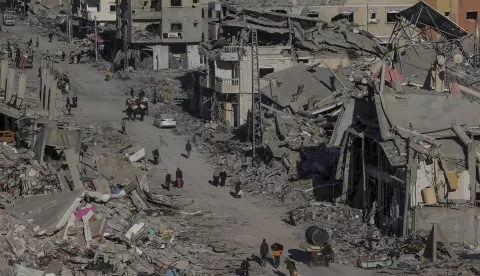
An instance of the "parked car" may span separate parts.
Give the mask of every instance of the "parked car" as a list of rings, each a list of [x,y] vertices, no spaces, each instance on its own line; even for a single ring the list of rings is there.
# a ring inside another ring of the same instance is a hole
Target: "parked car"
[[[172,115],[168,114],[161,114],[159,119],[157,119],[154,121],[154,125],[157,127],[162,128],[172,127],[172,128],[176,127],[176,121]]]

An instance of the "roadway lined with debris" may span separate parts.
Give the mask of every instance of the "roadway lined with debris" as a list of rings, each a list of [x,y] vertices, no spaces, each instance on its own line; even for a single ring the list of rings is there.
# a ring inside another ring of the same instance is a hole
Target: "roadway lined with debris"
[[[176,167],[182,168],[185,178],[185,188],[173,191],[166,197],[182,202],[186,206],[178,210],[165,207],[137,213],[133,205],[123,197],[117,198],[113,193],[106,204],[92,203],[92,207],[84,201],[92,197],[101,202],[104,197],[88,192],[84,194],[72,193],[70,197],[81,210],[74,213],[82,220],[62,221],[68,226],[49,238],[33,237],[30,226],[25,224],[10,234],[10,248],[3,251],[2,262],[6,263],[13,257],[27,267],[43,270],[58,269],[61,265],[51,259],[63,253],[63,271],[94,271],[114,269],[118,273],[130,271],[143,271],[154,264],[148,257],[157,259],[163,255],[163,262],[189,261],[188,269],[196,271],[197,275],[212,275],[213,271],[233,273],[242,259],[253,254],[258,255],[258,249],[263,237],[270,243],[279,242],[285,245],[286,251],[297,248],[302,239],[295,238],[295,229],[282,222],[281,217],[287,210],[281,207],[267,208],[249,201],[259,201],[248,194],[242,199],[234,199],[230,194],[230,189],[214,187],[209,184],[213,173],[212,167],[203,159],[200,147],[194,147],[192,159],[187,160],[181,156],[188,135],[178,136],[169,131],[159,130],[153,126],[153,118],[147,117],[144,122],[128,122],[127,127],[127,138],[118,133],[124,105],[123,94],[129,93],[124,81],[116,80],[105,82],[103,73],[91,67],[89,63],[73,64],[59,61],[59,57],[51,57],[58,62],[53,65],[57,70],[68,75],[71,85],[69,97],[76,93],[79,98],[79,107],[72,111],[73,116],[66,116],[64,107],[60,121],[85,128],[84,143],[90,145],[81,166],[82,175],[91,175],[93,187],[98,188],[98,172],[108,179],[118,176],[118,168],[114,174],[101,168],[102,158],[124,169],[133,166],[107,155],[101,158],[101,153],[114,151],[131,142],[137,142],[149,152],[158,147],[161,153],[161,164],[157,166],[147,165],[148,186],[134,190],[140,193],[150,189],[159,193],[166,170],[173,174]],[[143,240],[136,253],[144,252],[145,261],[132,251],[130,241],[118,243],[117,239],[124,240],[124,234],[131,226],[138,225],[141,221],[146,223],[142,229],[149,230],[147,238],[139,236],[130,240]],[[40,45],[33,70],[28,71],[29,86],[38,86],[37,69],[40,65],[38,58],[48,50],[54,53],[63,47],[59,42],[48,43],[46,38],[40,37]],[[334,264],[329,268],[319,268],[322,274],[331,275],[361,273],[344,266]],[[37,35],[28,27],[16,26],[10,29],[24,42]],[[101,231],[84,238],[87,221],[109,234],[100,239]],[[272,274],[272,267],[260,268],[252,263],[253,275]],[[14,199],[7,198],[5,210],[9,210],[8,201],[18,208],[24,207],[28,209],[29,201],[16,204]],[[7,233],[14,224],[11,218],[3,216],[8,222],[2,224]],[[44,199],[50,201],[63,195],[54,190],[46,191],[52,196]],[[306,266],[298,265],[302,275],[313,275]],[[40,183],[40,176],[27,173],[34,183]],[[93,243],[91,248],[87,250],[85,238]],[[16,267],[17,271],[26,270],[24,266]],[[50,170],[32,167],[45,173]],[[31,243],[37,244],[36,250],[31,249]],[[12,150],[5,148],[4,152],[10,155]],[[160,109],[174,104],[161,104]],[[62,242],[60,237],[67,235],[67,240]],[[72,252],[80,247],[80,255]],[[18,219],[25,212],[18,210]],[[128,183],[121,189],[130,190]],[[103,229],[106,220],[109,227]],[[29,207],[38,208],[42,205],[34,205]],[[137,185],[146,185],[136,180]],[[178,128],[189,129],[187,125]],[[135,170],[144,166],[138,164]],[[95,205],[96,211],[89,211]],[[152,111],[158,106],[150,106]],[[178,108],[173,108],[178,112],[183,112]],[[114,183],[123,182],[115,179]],[[164,242],[167,248],[162,249]]]

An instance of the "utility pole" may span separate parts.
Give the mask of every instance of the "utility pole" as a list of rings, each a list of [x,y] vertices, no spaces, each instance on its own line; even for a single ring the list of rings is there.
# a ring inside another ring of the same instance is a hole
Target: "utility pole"
[[[98,38],[97,25],[97,18],[95,15],[94,21],[95,35],[94,40],[95,38],[95,60],[98,61],[98,41],[97,36]]]
[[[263,147],[262,119],[261,100],[259,68],[258,38],[257,29],[252,29],[251,32],[252,70],[252,106],[251,115],[252,124],[251,128],[252,142],[252,162],[255,162],[256,147]]]

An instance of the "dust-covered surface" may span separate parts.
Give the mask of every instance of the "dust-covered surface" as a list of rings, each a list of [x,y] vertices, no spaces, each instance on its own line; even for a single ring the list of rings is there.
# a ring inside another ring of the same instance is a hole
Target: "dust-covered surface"
[[[39,86],[38,69],[40,57],[48,51],[55,63],[54,68],[69,78],[72,89],[57,100],[58,113],[52,125],[80,127],[84,130],[78,166],[83,186],[80,191],[69,191],[74,175],[64,152],[66,148],[56,148],[50,160],[35,160],[33,151],[26,149],[14,149],[13,144],[0,144],[0,226],[1,238],[0,268],[5,275],[41,275],[48,272],[57,275],[164,275],[170,267],[177,267],[185,275],[234,275],[244,259],[252,256],[250,275],[288,274],[283,261],[288,256],[295,260],[301,275],[370,275],[374,273],[437,275],[476,275],[478,264],[470,260],[480,249],[472,244],[456,244],[454,250],[463,257],[460,262],[453,262],[439,242],[437,263],[424,260],[423,254],[427,249],[429,230],[401,237],[386,230],[392,225],[384,225],[369,232],[367,224],[377,210],[367,209],[363,212],[338,201],[345,162],[337,162],[345,150],[329,146],[333,140],[339,140],[342,123],[337,117],[348,109],[350,97],[357,99],[356,104],[370,95],[376,72],[370,62],[361,63],[337,72],[348,85],[330,95],[310,101],[295,93],[284,94],[285,101],[295,103],[281,109],[272,104],[263,113],[263,149],[258,152],[260,163],[252,162],[248,126],[232,130],[218,123],[201,120],[188,112],[188,101],[182,101],[192,92],[193,76],[191,72],[179,70],[145,71],[130,71],[128,80],[114,74],[112,81],[103,81],[109,64],[86,56],[79,65],[60,60],[60,52],[80,51],[92,46],[87,40],[65,45],[60,31],[45,18],[31,17],[31,26],[4,27],[4,36],[0,37],[0,44],[5,50],[6,40],[25,49],[28,39],[40,37],[40,45],[34,49],[36,58],[34,68],[28,70],[26,115],[2,104],[1,109],[27,116],[41,123],[46,115],[39,105],[36,93]],[[328,231],[336,257],[329,267],[308,268],[304,252],[298,246],[306,241],[304,231],[314,224]],[[270,244],[277,242],[285,246],[280,268],[262,267],[256,262],[263,237]],[[122,126],[127,98],[138,98],[143,91],[148,99],[149,113],[142,121],[126,121],[124,133]],[[354,112],[356,120],[349,133],[354,134],[353,126],[378,135],[378,119],[366,111],[372,102],[368,98],[365,110],[359,107]],[[347,48],[353,47],[361,52],[361,44],[350,44],[351,36],[332,24],[318,31],[333,32]],[[388,83],[385,93],[393,97],[386,103],[392,105],[404,100],[407,89]],[[177,168],[182,169],[185,187],[165,189],[165,176],[170,173],[174,180]],[[171,114],[178,126],[172,129],[154,127],[154,121],[162,114]],[[66,96],[79,98],[79,106],[68,115],[64,106]],[[370,262],[380,262],[377,267],[388,264],[386,269],[360,270],[353,267]],[[213,186],[213,177],[220,171],[227,173],[226,186]],[[184,157],[187,139],[191,142],[193,149],[189,159]],[[159,164],[153,164],[152,152],[159,149]],[[234,198],[237,183],[244,193],[242,198]],[[406,143],[392,143],[400,155]],[[54,29],[56,34],[52,43],[44,36]],[[32,27],[43,21],[40,31]],[[317,44],[312,50],[326,50]],[[154,91],[159,102],[152,103]]]

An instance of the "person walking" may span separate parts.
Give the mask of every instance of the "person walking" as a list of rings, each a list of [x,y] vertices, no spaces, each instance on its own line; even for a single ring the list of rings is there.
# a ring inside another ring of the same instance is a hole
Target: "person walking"
[[[68,102],[66,106],[66,107],[68,111],[68,115],[71,115],[71,104]]]
[[[171,100],[171,96],[172,98],[171,92],[168,92],[167,95],[167,99],[169,103]]]
[[[269,250],[268,244],[264,238],[263,241],[260,247],[261,264],[264,268],[266,266],[267,258]]]
[[[192,149],[192,147],[189,140],[187,140],[187,145],[186,143],[185,149],[187,153],[187,159],[191,158],[190,157],[190,153]]]
[[[176,175],[176,179],[177,187],[179,188],[183,188],[184,183],[183,178],[183,173],[177,166]]]
[[[66,106],[70,105],[71,104],[70,99],[71,98],[67,97],[66,102]]]
[[[53,37],[53,33],[49,33],[49,41],[51,44]]]
[[[38,49],[39,45],[39,39],[37,36],[36,41],[36,46]]]
[[[110,80],[111,73],[108,69],[106,72],[106,76],[105,80],[108,81]]]
[[[153,93],[152,97],[153,101],[152,100],[154,106],[157,102],[157,94],[156,89],[155,87]]]
[[[249,276],[249,269],[250,265],[249,263],[250,259],[248,258],[246,259],[241,263],[240,268],[243,276]]]
[[[226,183],[227,173],[223,170],[221,170],[219,175],[220,177],[220,186],[223,187],[224,187]]]
[[[167,191],[170,191],[171,179],[171,175],[172,174],[168,173],[165,178],[165,187]]]
[[[70,56],[70,62],[68,63],[73,64],[75,61],[75,55],[74,51],[71,51]]]
[[[213,184],[214,186],[218,186],[219,183],[220,173],[218,170],[215,170],[213,174]]]
[[[81,60],[82,56],[82,53],[81,52],[77,54],[77,64],[79,64]]]
[[[134,90],[132,86],[130,90],[130,95],[133,100],[134,98]]]
[[[33,40],[31,37],[28,44],[30,45],[28,46],[31,46],[33,45]]]
[[[78,106],[78,99],[76,95],[76,93],[72,98],[72,103],[74,108],[77,108]],[[68,88],[68,83],[66,85]],[[67,90],[68,92],[68,89]]]
[[[275,244],[272,244],[271,249],[273,251],[274,259],[274,267],[277,268],[279,267],[280,263],[280,258],[283,250],[283,246],[277,243],[273,243]]]
[[[61,61],[65,61],[65,57],[66,55],[64,51],[62,49],[61,57]]]
[[[122,134],[124,135],[128,134],[126,132],[126,118],[122,118],[121,124],[122,130]]]
[[[298,272],[296,268],[296,265],[294,261],[287,257],[287,258],[284,263],[286,263],[286,267],[290,274],[290,276],[299,276]]]
[[[235,198],[241,198],[241,197],[243,194],[243,192],[241,188],[241,182],[239,181],[238,180],[235,184]]]

